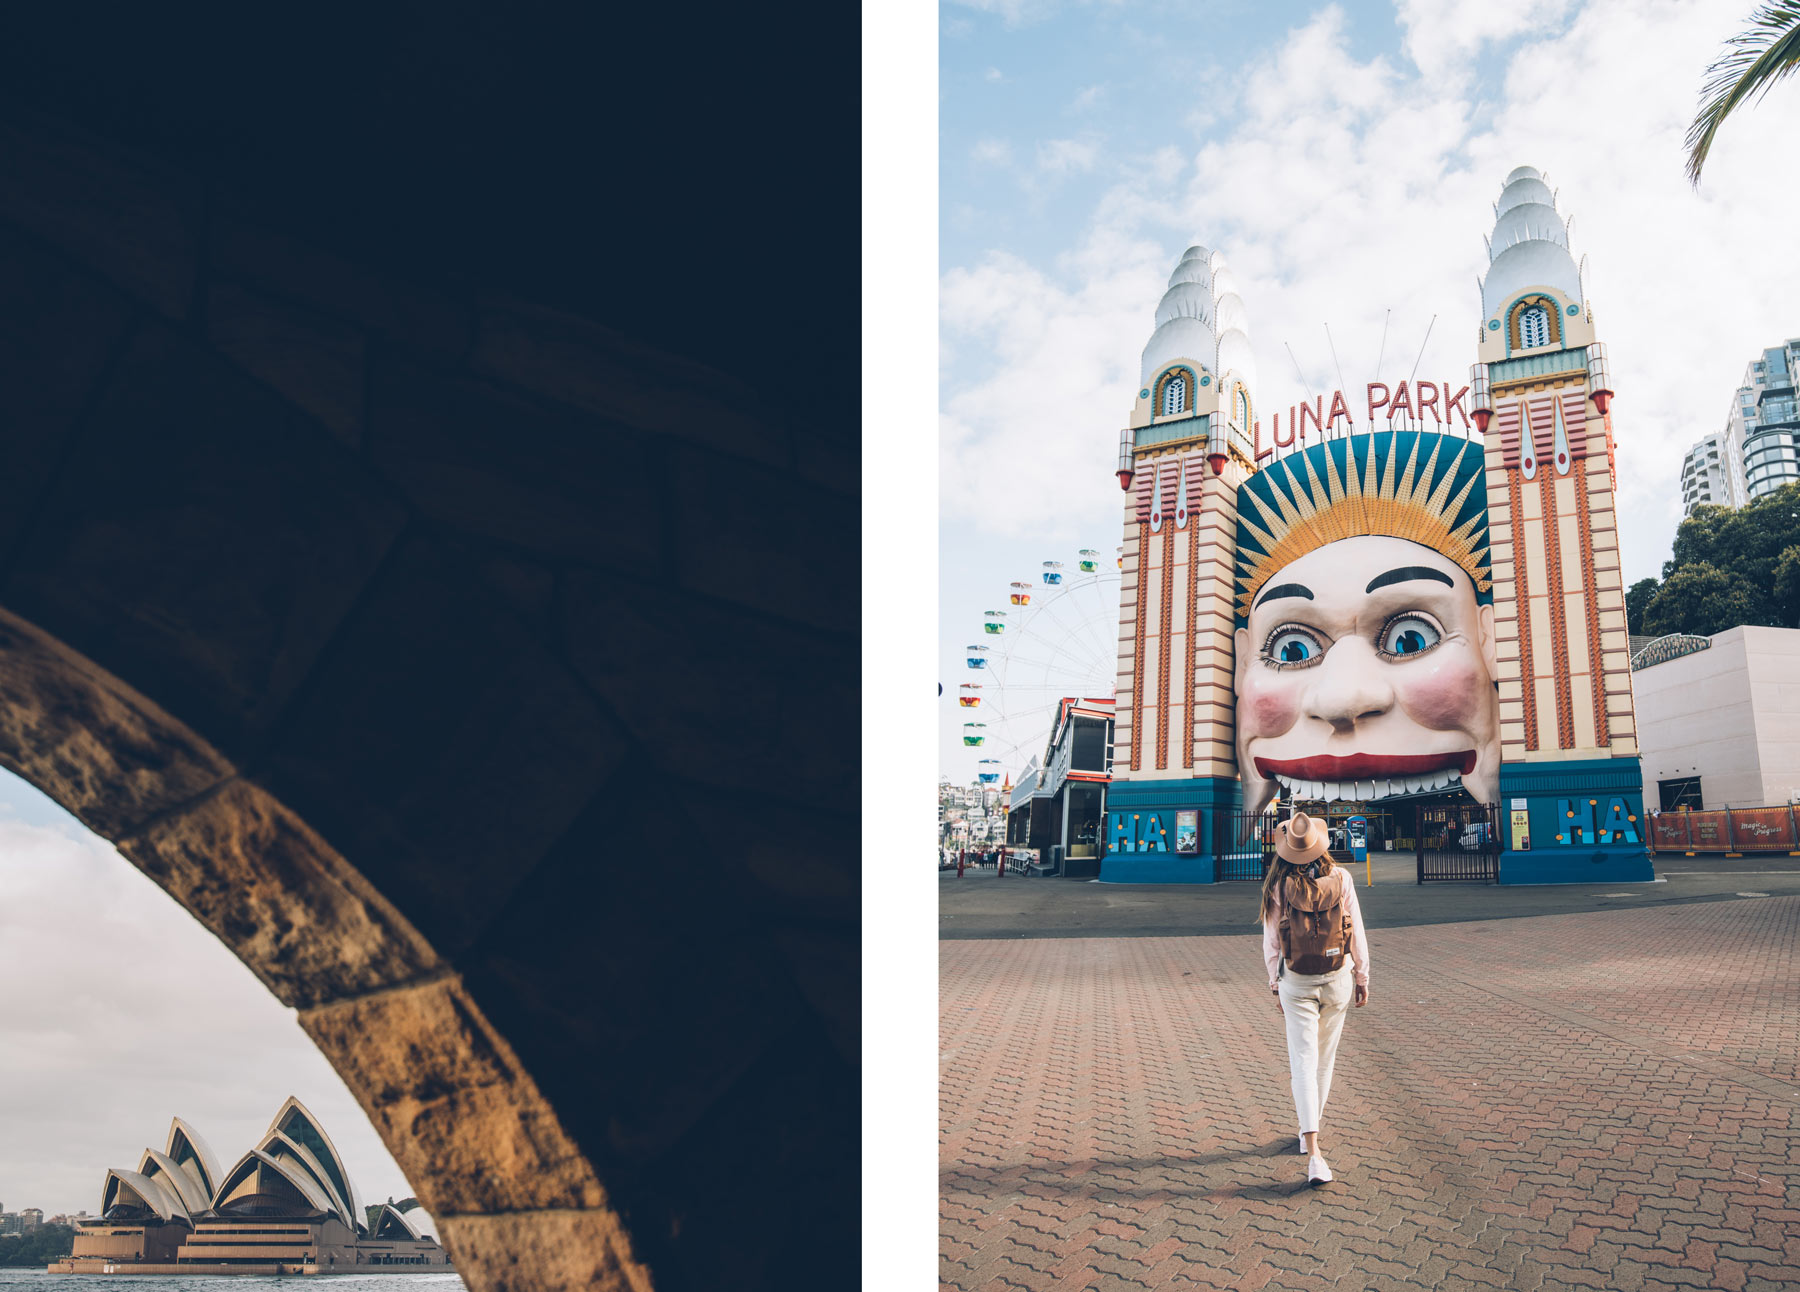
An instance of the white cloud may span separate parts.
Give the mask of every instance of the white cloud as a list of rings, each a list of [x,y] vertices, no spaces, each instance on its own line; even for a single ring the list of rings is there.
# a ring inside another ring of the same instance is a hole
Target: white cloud
[[[989,67],[984,74],[984,79],[991,83],[998,83],[1004,79],[1003,73],[996,67]]]
[[[1197,148],[1147,167],[1136,157],[1067,252],[1045,264],[997,254],[943,275],[941,321],[959,359],[943,401],[944,504],[1000,535],[1054,537],[1118,524],[1112,459],[1137,383],[1136,362],[1169,268],[1190,240],[1225,251],[1243,285],[1267,407],[1285,407],[1303,391],[1283,343],[1289,341],[1315,391],[1338,385],[1322,326],[1329,322],[1351,387],[1372,379],[1386,310],[1393,312],[1382,376],[1466,377],[1480,320],[1476,286],[1501,178],[1519,163],[1547,171],[1573,224],[1576,255],[1588,254],[1587,291],[1612,359],[1627,576],[1657,572],[1679,516],[1679,457],[1689,442],[1719,425],[1744,365],[1759,348],[1796,333],[1800,267],[1788,249],[1800,182],[1777,164],[1800,114],[1800,91],[1786,86],[1727,126],[1698,195],[1683,182],[1681,141],[1706,67],[1736,18],[1677,0],[1595,0],[1581,8],[1538,0],[1520,17],[1472,17],[1469,5],[1409,0],[1401,8],[1405,54],[1358,59],[1349,51],[1341,12],[1326,8],[1245,73],[1241,111]],[[1506,37],[1503,87],[1477,93],[1472,78],[1430,75],[1431,69],[1464,64]],[[1186,113],[1202,104],[1169,104],[1171,144]],[[1146,190],[1144,174],[1178,177],[1175,188]]]
[[[1106,96],[1106,87],[1102,83],[1085,87],[1076,94],[1066,109],[1072,113],[1084,113],[1099,107]]]
[[[975,161],[990,165],[1001,166],[1008,165],[1012,157],[1011,145],[1007,140],[990,137],[985,137],[977,140],[970,150],[970,155]]]
[[[1052,176],[1059,176],[1074,172],[1092,171],[1099,153],[1100,140],[1097,136],[1088,135],[1077,138],[1054,139],[1039,142],[1036,157],[1039,171]]]
[[[135,1168],[145,1147],[163,1148],[171,1117],[180,1115],[195,1125],[221,1157],[234,1161],[254,1144],[285,1097],[296,1094],[326,1125],[360,1191],[370,1200],[405,1196],[409,1188],[364,1114],[297,1021],[216,938],[111,848],[16,778],[0,772],[0,801],[12,809],[0,816],[0,1045],[0,1195],[10,1209],[39,1206],[49,1213],[98,1209],[100,1183],[107,1167]]]
[[[1424,76],[1435,79],[1459,73],[1484,45],[1532,33],[1541,33],[1564,18],[1570,8],[1570,0],[1517,0],[1501,5],[1489,0],[1397,0],[1397,17],[1405,33],[1403,49]]]

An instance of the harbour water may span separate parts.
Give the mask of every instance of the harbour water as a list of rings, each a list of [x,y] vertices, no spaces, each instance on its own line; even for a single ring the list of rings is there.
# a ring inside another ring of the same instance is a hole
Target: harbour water
[[[266,1292],[276,1287],[292,1290],[314,1285],[337,1292],[464,1292],[464,1284],[455,1272],[410,1273],[370,1272],[335,1275],[267,1277],[50,1274],[41,1269],[0,1268],[0,1289],[27,1292]]]

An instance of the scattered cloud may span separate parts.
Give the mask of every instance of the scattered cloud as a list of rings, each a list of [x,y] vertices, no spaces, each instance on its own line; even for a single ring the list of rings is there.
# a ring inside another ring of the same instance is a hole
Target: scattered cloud
[[[1093,169],[1099,153],[1099,136],[1088,135],[1078,138],[1053,139],[1039,142],[1036,152],[1037,167],[1040,172],[1052,176],[1058,176],[1074,172],[1085,172]]]
[[[1102,84],[1095,84],[1084,88],[1077,93],[1066,109],[1069,113],[1080,114],[1094,110],[1102,104],[1106,96],[1106,86]]]
[[[1519,163],[1546,170],[1573,225],[1576,256],[1587,255],[1587,292],[1612,355],[1627,575],[1657,571],[1679,515],[1678,464],[1687,444],[1720,424],[1745,362],[1760,348],[1794,333],[1800,274],[1786,248],[1800,182],[1762,159],[1780,155],[1800,113],[1800,92],[1786,86],[1730,124],[1698,194],[1681,177],[1681,142],[1706,64],[1733,29],[1734,15],[1674,0],[1536,0],[1501,14],[1455,0],[1402,0],[1400,49],[1357,57],[1336,6],[1319,11],[1244,72],[1238,109],[1193,147],[1132,158],[1062,255],[1036,263],[1000,253],[946,271],[941,282],[941,323],[959,358],[943,399],[943,505],[1008,538],[1113,531],[1119,501],[1111,469],[1162,286],[1182,247],[1199,240],[1229,256],[1249,311],[1265,408],[1339,384],[1323,329],[1329,323],[1349,385],[1396,376],[1466,377],[1480,315],[1476,287],[1501,179]],[[1481,64],[1481,76],[1437,73]]]
[[[970,155],[973,160],[991,166],[1008,166],[1012,159],[1011,145],[1007,140],[990,137],[985,137],[977,140],[970,150]]]
[[[1004,79],[1003,74],[997,67],[988,67],[984,74],[984,79],[991,83],[996,83],[1000,82]]]

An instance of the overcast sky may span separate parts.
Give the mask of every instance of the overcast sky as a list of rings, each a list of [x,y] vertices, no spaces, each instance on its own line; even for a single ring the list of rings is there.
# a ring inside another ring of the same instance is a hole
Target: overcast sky
[[[1660,574],[1679,518],[1680,458],[1697,437],[1720,428],[1748,361],[1800,330],[1800,259],[1793,238],[1800,183],[1790,158],[1800,119],[1800,78],[1780,86],[1725,127],[1698,193],[1684,181],[1682,140],[1707,66],[1754,5],[1687,0],[1405,0],[1397,5],[1144,4],[985,0],[941,7],[940,166],[941,770],[966,783],[983,752],[961,746],[957,685],[973,678],[961,648],[981,637],[982,611],[1004,605],[1008,584],[1088,546],[1111,556],[1121,537],[1116,445],[1138,385],[1138,360],[1168,275],[1185,247],[1199,241],[1230,259],[1249,314],[1264,410],[1340,385],[1323,328],[1329,323],[1348,387],[1417,375],[1465,382],[1481,317],[1477,286],[1502,178],[1521,163],[1545,170],[1572,231],[1599,333],[1612,355],[1626,580]]]
[[[164,1149],[172,1116],[181,1116],[207,1140],[225,1171],[257,1143],[285,1098],[297,1095],[330,1134],[365,1204],[412,1192],[359,1106],[295,1019],[215,937],[108,845],[24,781],[0,771],[0,1202],[7,1210],[98,1211],[103,1175],[111,1166],[135,1170],[146,1147]]]

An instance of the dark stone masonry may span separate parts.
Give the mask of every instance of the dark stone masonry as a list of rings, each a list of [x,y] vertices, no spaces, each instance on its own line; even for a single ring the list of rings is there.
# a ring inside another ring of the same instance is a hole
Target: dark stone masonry
[[[0,124],[0,760],[74,812],[218,935],[299,1018],[374,1120],[474,1289],[749,1289],[852,1285],[860,1240],[859,693],[855,61],[810,88],[846,94],[815,145],[847,144],[836,196],[809,197],[797,143],[774,132],[798,108],[788,73],[808,49],[748,61],[776,85],[746,110],[752,72],[722,54],[733,28],[712,30],[683,93],[613,74],[646,34],[524,10],[325,6],[286,14],[295,30],[234,34],[223,13],[151,29],[143,13],[76,33],[69,15],[37,15],[2,60],[13,73]],[[712,121],[711,162],[685,195],[671,192],[701,122]],[[590,64],[578,69],[555,22],[588,24]]]

